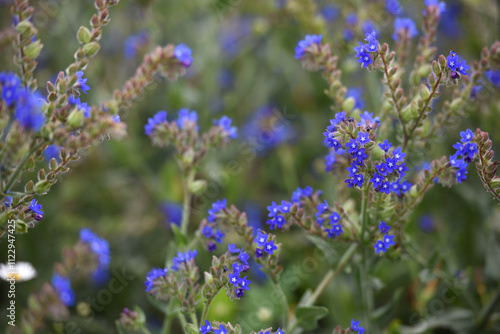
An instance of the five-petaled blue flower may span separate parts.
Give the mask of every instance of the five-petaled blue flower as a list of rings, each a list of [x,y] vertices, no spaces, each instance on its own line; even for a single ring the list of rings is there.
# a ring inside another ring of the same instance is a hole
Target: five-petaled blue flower
[[[86,83],[88,79],[87,78],[83,78],[84,73],[83,71],[80,71],[76,72],[77,77],[77,81],[76,86],[82,90],[86,95],[87,93],[87,92],[90,88]]]
[[[376,253],[384,252],[385,254],[386,250],[386,247],[383,241],[380,240],[376,242],[374,246],[376,251]]]
[[[268,253],[269,254],[273,254],[273,253],[275,249],[276,251],[277,247],[271,239],[270,241],[266,243],[264,247],[264,251]]]
[[[205,325],[200,327],[200,329],[199,329],[202,334],[205,334],[211,331],[212,329],[212,327],[209,321],[207,320],[205,320]]]
[[[392,146],[392,144],[387,141],[389,140],[385,139],[384,143],[379,143],[378,146],[387,153],[388,151]]]
[[[378,229],[379,227],[380,232],[385,234],[386,233],[390,230],[391,226],[386,224],[386,222],[382,221],[379,224]]]
[[[227,331],[225,327],[221,324],[220,323],[219,329],[214,329],[214,333],[217,334],[227,334]]]

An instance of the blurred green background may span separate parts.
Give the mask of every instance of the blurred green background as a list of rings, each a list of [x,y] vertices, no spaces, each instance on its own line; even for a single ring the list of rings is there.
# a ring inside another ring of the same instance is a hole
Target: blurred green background
[[[248,210],[251,222],[257,226],[265,222],[266,208],[271,202],[289,198],[296,187],[309,185],[324,192],[324,198],[330,202],[351,197],[352,206],[358,199],[358,192],[337,193],[344,176],[324,173],[323,131],[336,110],[330,109],[331,101],[323,94],[326,84],[318,73],[307,73],[294,57],[295,44],[307,34],[318,33],[339,52],[344,85],[361,89],[365,110],[378,114],[382,97],[381,73],[370,73],[359,68],[352,48],[362,37],[362,23],[371,20],[380,32],[378,41],[391,43],[394,17],[384,10],[384,1],[242,1],[238,0],[158,1],[123,1],[111,10],[111,24],[104,29],[101,52],[84,71],[91,89],[81,100],[95,105],[110,97],[136,69],[144,55],[156,45],[185,43],[192,49],[194,61],[186,76],[173,83],[162,80],[120,118],[128,124],[128,136],[120,141],[111,140],[83,152],[84,159],[74,164],[49,194],[39,199],[45,213],[43,221],[28,233],[17,238],[17,260],[32,262],[39,274],[31,281],[17,284],[18,315],[29,295],[52,277],[54,263],[60,260],[62,249],[77,242],[79,229],[88,227],[109,241],[112,253],[111,268],[130,272],[135,278],[89,321],[82,306],[71,315],[85,333],[114,333],[114,323],[123,308],[138,305],[146,312],[152,332],[161,326],[162,316],[149,301],[144,289],[144,276],[151,267],[163,265],[168,245],[173,238],[164,204],[182,202],[182,189],[177,167],[170,151],[153,147],[142,129],[147,119],[161,109],[173,116],[183,106],[198,111],[201,130],[208,129],[213,118],[228,115],[239,129],[240,137],[220,152],[210,152],[197,176],[209,182],[210,193],[195,199],[196,205],[190,224],[192,232],[204,217],[211,203],[224,197],[242,210]],[[415,309],[428,319],[455,307],[477,310],[488,301],[493,291],[499,287],[500,269],[500,212],[497,204],[486,192],[471,165],[467,181],[450,189],[435,186],[411,217],[406,230],[424,260],[437,253],[439,269],[464,282],[467,288],[441,310],[429,303],[440,298],[445,285],[441,282],[434,285],[432,269],[426,271],[415,261],[380,259],[371,283],[376,287],[376,308],[395,297],[392,307],[381,313],[379,323],[395,333],[398,324],[408,324]],[[87,24],[94,11],[90,1],[33,1],[35,8],[34,22],[44,45],[36,75],[42,92],[46,81],[51,80],[71,62],[78,45],[75,35],[80,25]],[[495,1],[472,1],[447,1],[448,9],[440,25],[437,45],[439,54],[448,54],[452,48],[470,62],[479,58],[481,48],[499,39],[498,12]],[[242,324],[244,332],[280,325],[281,308],[268,300],[272,286],[255,271],[250,292],[240,302],[230,302],[222,292],[212,307],[210,319]],[[280,262],[284,268],[284,276],[301,277],[282,285],[289,300],[295,304],[306,289],[315,287],[327,269],[327,260],[315,258],[312,245],[301,233],[293,232],[276,234],[283,245]],[[466,116],[444,131],[443,142],[434,144],[425,155],[426,162],[452,153],[452,145],[466,128],[488,130],[496,148],[500,142],[500,108],[498,91],[488,85]],[[345,327],[361,314],[355,283],[349,267],[330,286],[318,303],[331,309],[329,316],[320,321],[317,333],[330,333],[336,324]],[[123,51],[127,37],[144,31],[148,38],[131,59]],[[419,1],[401,1],[405,15],[414,19],[421,32],[423,4]],[[75,286],[79,303],[96,296],[100,288],[90,283]],[[345,17],[356,12],[360,21],[351,40],[344,40]],[[12,62],[13,49],[4,46],[0,56],[2,70],[16,70]],[[10,22],[8,0],[0,3],[0,28],[7,28]],[[208,268],[211,255],[200,248],[196,262],[203,271]],[[440,103],[451,94],[452,89],[443,89],[443,96],[434,107],[434,114],[440,110]],[[0,315],[4,316],[7,299],[3,292],[0,296]],[[6,262],[6,245],[4,241],[0,246],[0,261]],[[413,173],[424,161],[410,158]],[[230,173],[235,159],[242,168],[236,173]],[[310,269],[304,259],[313,259],[317,265]],[[8,283],[1,281],[0,291],[6,291]],[[445,329],[434,329],[432,333],[451,333]],[[414,56],[409,56],[408,66],[412,67]],[[410,55],[415,52],[415,38]],[[499,326],[490,333],[500,333]],[[234,235],[227,240],[237,241]]]

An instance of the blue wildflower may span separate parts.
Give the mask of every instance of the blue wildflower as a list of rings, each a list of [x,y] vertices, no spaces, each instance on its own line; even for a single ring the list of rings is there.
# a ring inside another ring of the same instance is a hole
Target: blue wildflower
[[[392,146],[392,144],[388,142],[387,138],[386,140],[385,138],[384,143],[379,143],[378,146],[387,153],[388,151]]]
[[[360,41],[359,44],[359,45],[353,49],[357,52],[355,56],[355,57],[359,57],[358,62],[361,63],[364,68],[368,67],[373,61],[371,57],[365,47]]]
[[[392,245],[395,245],[394,238],[394,236],[391,236],[387,234],[383,236],[383,242],[385,246],[386,250],[387,249]]]
[[[328,232],[328,237],[330,238],[334,238],[341,235],[343,232],[342,226],[339,224],[332,224],[332,226],[330,229],[326,229],[324,230]]]
[[[396,166],[398,167],[396,168],[398,172],[400,177],[406,176],[405,175],[407,170],[408,172],[409,168],[407,167],[405,162],[402,163]]]
[[[240,288],[244,290],[248,290],[250,289],[248,285],[252,282],[249,280],[247,280],[247,276],[246,276],[242,278],[240,278],[240,283],[239,281]]]
[[[398,32],[402,31],[408,38],[413,38],[418,35],[418,31],[415,23],[412,19],[408,18],[396,18],[394,25],[394,30],[395,30],[392,36],[393,40],[399,41],[401,34]]]
[[[183,44],[179,44],[175,47],[174,52],[174,56],[180,61],[183,66],[188,67],[190,66],[193,60],[192,55],[191,57],[192,52],[190,48],[187,45]]]
[[[332,212],[332,213],[329,217],[332,224],[335,224],[339,222],[341,218],[341,216],[336,212]]]
[[[129,36],[125,41],[124,44],[124,54],[126,58],[134,58],[138,50],[143,47],[148,43],[149,39],[149,35],[148,31],[142,31],[134,35]]]
[[[369,126],[373,127],[375,124],[379,124],[380,122],[380,120],[378,116],[374,118],[373,116],[373,112],[371,113],[367,112],[369,111],[364,111],[364,113],[361,113],[360,111],[360,122],[358,122],[358,125],[363,126]]]
[[[386,222],[382,221],[379,224],[378,229],[379,227],[380,232],[386,234],[390,230],[391,226],[386,224]]]
[[[375,243],[374,247],[376,251],[376,253],[380,253],[381,252],[385,253],[387,249],[383,241],[380,240]]]
[[[385,164],[387,168],[388,173],[393,173],[393,171],[397,169],[396,159],[387,158]]]
[[[217,334],[227,334],[227,331],[225,327],[221,324],[220,323],[219,329],[214,329],[214,333]]]
[[[243,264],[248,265],[249,256],[246,252],[242,250],[238,256],[238,258]]]
[[[496,87],[500,87],[500,70],[495,70],[497,71],[491,70],[487,70],[489,71],[484,72],[484,75],[489,82]]]
[[[459,169],[456,173],[456,178],[459,184],[460,183],[466,179],[467,170],[465,169]]]
[[[168,270],[167,268],[159,269],[161,268],[152,268],[146,275],[146,279],[145,284],[146,288],[146,292],[150,291],[153,287],[154,283],[154,280],[167,274]]]
[[[209,214],[207,218],[208,222],[213,222],[216,220],[216,216],[215,215],[220,211],[225,209],[227,204],[227,200],[224,198],[222,200],[216,201],[216,202],[212,204],[212,208],[208,210],[208,214]]]
[[[379,174],[386,176],[388,171],[387,167],[385,163],[381,163],[377,165],[376,166],[377,171],[378,169]]]
[[[197,112],[193,110],[194,111],[191,111],[187,108],[181,108],[178,113],[178,117],[176,121],[177,126],[181,129],[185,129],[191,127],[191,126],[195,126],[196,131],[200,130],[198,124],[197,126],[198,117]]]
[[[69,307],[75,305],[75,298],[76,300],[75,294],[71,287],[71,283],[69,278],[62,276],[58,274],[54,274],[51,281],[51,284],[56,291],[62,303]]]
[[[339,9],[335,6],[331,4],[326,4],[320,11],[322,15],[325,19],[327,21],[333,21],[338,17],[340,12]]]
[[[347,15],[345,19],[346,20],[346,24],[349,25],[354,26],[358,24],[358,17],[356,13],[351,13]]]
[[[380,175],[376,173],[374,173],[372,179],[371,177],[370,181],[373,185],[374,188],[378,188],[381,187],[384,180],[385,179],[383,175]]]
[[[105,239],[101,238],[97,235],[87,228],[80,229],[80,240],[83,242],[88,244],[90,249],[93,253],[97,255],[99,263],[98,269],[103,269],[107,268],[111,260],[109,244]]]
[[[43,215],[44,213],[45,212],[41,211],[42,207],[42,205],[37,203],[39,202],[35,199],[33,199],[29,207],[35,214]]]
[[[439,0],[425,0],[424,3],[426,7],[431,8],[436,8],[437,10],[438,15],[440,15],[446,11],[446,3],[442,2],[443,1],[439,2]],[[426,13],[425,9],[423,12],[424,16]]]
[[[254,240],[254,241],[259,247],[263,247],[267,241],[267,235],[264,231],[260,230]]]
[[[300,59],[303,55],[306,50],[306,48],[313,44],[320,44],[322,39],[322,35],[306,35],[304,40],[299,41],[295,49],[295,57],[296,59]]]
[[[353,87],[348,89],[345,96],[354,98],[355,102],[354,109],[363,109],[365,104],[364,100],[363,99],[363,90],[357,87]]]
[[[11,72],[0,72],[0,84],[2,89],[2,93],[1,97],[9,107],[12,106],[17,99],[18,91],[23,89],[21,86],[21,80],[17,76],[17,75]]]
[[[178,252],[176,257],[173,258],[173,265],[171,266],[171,270],[178,271],[180,263],[186,263],[192,260],[196,257],[197,253],[197,249],[193,251],[189,250],[186,253]]]
[[[397,149],[393,149],[392,153],[395,160],[396,158],[397,162],[404,162],[404,159],[406,155],[406,153],[403,153],[400,147],[395,148]]]
[[[369,134],[366,132],[358,132],[358,135],[356,141],[362,146],[370,142]]]
[[[330,172],[332,170],[335,163],[337,159],[335,153],[332,151],[330,151],[325,157],[325,170],[326,172]]]
[[[383,182],[379,190],[384,193],[387,194],[389,194],[390,190],[390,184],[387,180],[386,182]]]
[[[165,111],[158,111],[152,118],[148,118],[148,122],[144,127],[146,136],[147,135],[151,135],[153,133],[155,126],[167,120],[167,112]]]
[[[229,244],[228,247],[228,251],[231,253],[239,253],[240,251],[240,249],[235,248],[235,245],[233,244]]]
[[[37,92],[32,93],[32,92],[28,90],[23,88],[16,93],[15,110],[14,116],[17,121],[26,129],[31,129],[38,132],[45,122],[45,118],[41,110],[43,104],[43,100],[40,94]]]
[[[277,246],[275,246],[273,241],[271,239],[270,241],[266,243],[264,247],[264,251],[268,253],[269,254],[273,254],[274,250],[278,249],[277,248]]]
[[[164,215],[165,215],[166,221],[168,223],[179,225],[181,223],[183,214],[183,210],[182,205],[172,202],[165,202],[161,205],[161,209]]]
[[[211,331],[212,329],[212,327],[209,321],[207,320],[205,320],[205,325],[200,327],[200,329],[199,329],[202,334],[205,334]]]
[[[363,175],[361,174],[357,174],[359,175],[355,175],[353,179],[354,179],[355,184],[359,187],[362,187],[364,180]]]
[[[238,127],[232,126],[231,127],[232,119],[227,116],[223,116],[218,120],[213,120],[213,123],[218,126],[222,128],[229,138],[233,138],[233,139],[238,137],[237,128]]]
[[[385,7],[389,13],[393,14],[394,15],[398,15],[402,13],[402,7],[399,1],[397,0],[386,0],[385,3]]]
[[[472,131],[473,130],[467,129],[466,131],[462,131],[460,132],[461,140],[462,143],[466,143],[471,141],[474,135]]]
[[[365,41],[369,42],[368,43],[364,45],[366,50],[368,50],[368,52],[376,52],[378,49],[378,41],[376,38],[376,32],[374,31],[372,31],[365,34]]]
[[[272,217],[276,216],[279,212],[280,208],[276,203],[276,202],[273,201],[271,205],[266,207],[269,212],[268,217],[272,218]]]
[[[78,71],[77,73],[76,71],[77,79],[76,87],[81,89],[86,95],[87,93],[87,92],[90,88],[86,83],[88,79],[87,78],[83,78],[84,72],[82,71]]]
[[[279,211],[282,213],[288,213],[290,212],[291,204],[288,202],[283,200],[281,203],[281,205],[279,207]]]

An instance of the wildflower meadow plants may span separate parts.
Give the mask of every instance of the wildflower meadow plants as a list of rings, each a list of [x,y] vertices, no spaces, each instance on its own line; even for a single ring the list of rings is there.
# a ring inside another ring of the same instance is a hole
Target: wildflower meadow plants
[[[500,43],[484,36],[471,41],[440,37],[449,32],[451,6],[441,1],[404,2],[398,1],[337,2],[295,0],[248,4],[219,1],[198,8],[143,0],[124,5],[117,0],[95,0],[72,10],[59,3],[48,22],[41,19],[45,7],[22,0],[0,2],[5,21],[0,28],[1,60],[12,60],[0,72],[0,240],[7,252],[2,270],[18,287],[5,305],[18,304],[4,330],[10,333],[199,333],[232,334],[367,333],[495,333],[500,331],[498,272],[500,182],[493,150],[498,139]],[[72,18],[79,7],[90,24],[59,27],[57,10]],[[16,269],[16,254],[35,259],[28,275]],[[493,11],[494,4],[459,4],[479,16]],[[71,43],[63,43],[52,34],[73,28]],[[464,17],[471,35],[482,34],[486,26],[473,27]],[[222,39],[214,35],[228,20]],[[188,14],[199,26],[186,25]],[[136,10],[140,18],[126,25]],[[59,252],[60,243],[74,245]],[[472,219],[474,226],[455,223]]]

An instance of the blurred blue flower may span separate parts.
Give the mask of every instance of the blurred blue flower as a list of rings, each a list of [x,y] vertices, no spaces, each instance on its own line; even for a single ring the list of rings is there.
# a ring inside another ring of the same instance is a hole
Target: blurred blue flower
[[[489,82],[496,87],[500,87],[500,70],[489,70],[485,72],[484,75]]]
[[[399,40],[399,36],[398,32],[401,30],[406,30],[406,35],[410,38],[412,38],[418,35],[418,31],[416,25],[412,19],[408,18],[396,18],[395,21],[394,26],[394,30],[395,30],[392,36],[393,39],[397,41]]]
[[[365,103],[362,96],[363,96],[363,89],[359,87],[352,87],[348,89],[346,93],[346,97],[352,97],[355,99],[355,103],[354,108],[357,109],[363,109],[365,105]]]
[[[177,59],[186,67],[190,66],[193,60],[192,56],[192,52],[190,48],[187,45],[183,44],[179,44],[175,47],[174,52],[174,54]]]
[[[44,123],[45,119],[41,109],[43,104],[43,99],[40,93],[36,92],[32,93],[32,92],[26,89],[20,89],[16,94],[15,108],[15,112],[14,117],[24,128],[29,129],[36,131],[40,130]]]
[[[320,11],[322,15],[326,21],[333,21],[339,16],[340,12],[340,11],[337,6],[336,6],[332,4],[327,4],[323,6]]]
[[[221,27],[218,38],[224,56],[231,58],[236,57],[240,52],[243,45],[245,45],[246,40],[251,36],[251,27],[252,21],[248,18],[235,18],[229,21],[228,21],[227,25]]]
[[[69,307],[74,306],[76,298],[74,292],[71,287],[71,283],[69,278],[62,276],[58,274],[54,274],[51,281],[51,284],[56,291],[62,303]]]
[[[427,233],[431,233],[435,231],[435,223],[433,217],[429,214],[423,214],[418,220],[418,225],[423,232]]]
[[[313,44],[320,44],[322,39],[322,35],[318,35],[306,35],[304,39],[298,42],[298,43],[295,49],[295,57],[296,59],[300,59],[303,55],[305,51],[305,49]]]
[[[182,218],[183,212],[182,205],[177,203],[166,201],[161,206],[161,208],[165,216],[166,222],[169,226],[171,224],[180,225]]]
[[[259,108],[250,115],[242,131],[243,137],[256,145],[254,148],[257,152],[262,153],[292,139],[295,134],[292,128],[283,116],[277,109],[268,106],[264,106]]]
[[[146,136],[147,135],[151,135],[156,125],[166,121],[167,119],[167,112],[165,111],[158,111],[152,118],[148,118],[148,123],[144,126]]]
[[[394,15],[398,15],[401,14],[403,9],[399,1],[397,0],[386,0],[385,3],[385,7],[390,13]]]
[[[464,33],[464,29],[459,21],[459,16],[462,10],[462,6],[459,2],[455,1],[456,2],[452,2],[447,10],[441,13],[441,18],[439,22],[438,30],[443,33],[448,37],[446,38],[459,39]]]
[[[126,58],[134,58],[136,55],[138,50],[147,45],[149,41],[149,32],[146,30],[142,30],[144,31],[141,31],[136,34],[130,36],[125,40],[124,45],[124,54]]]
[[[50,145],[45,149],[43,153],[46,160],[49,161],[53,158],[55,158],[59,163],[60,159],[60,148],[58,145],[54,144],[53,144],[51,145]]]

